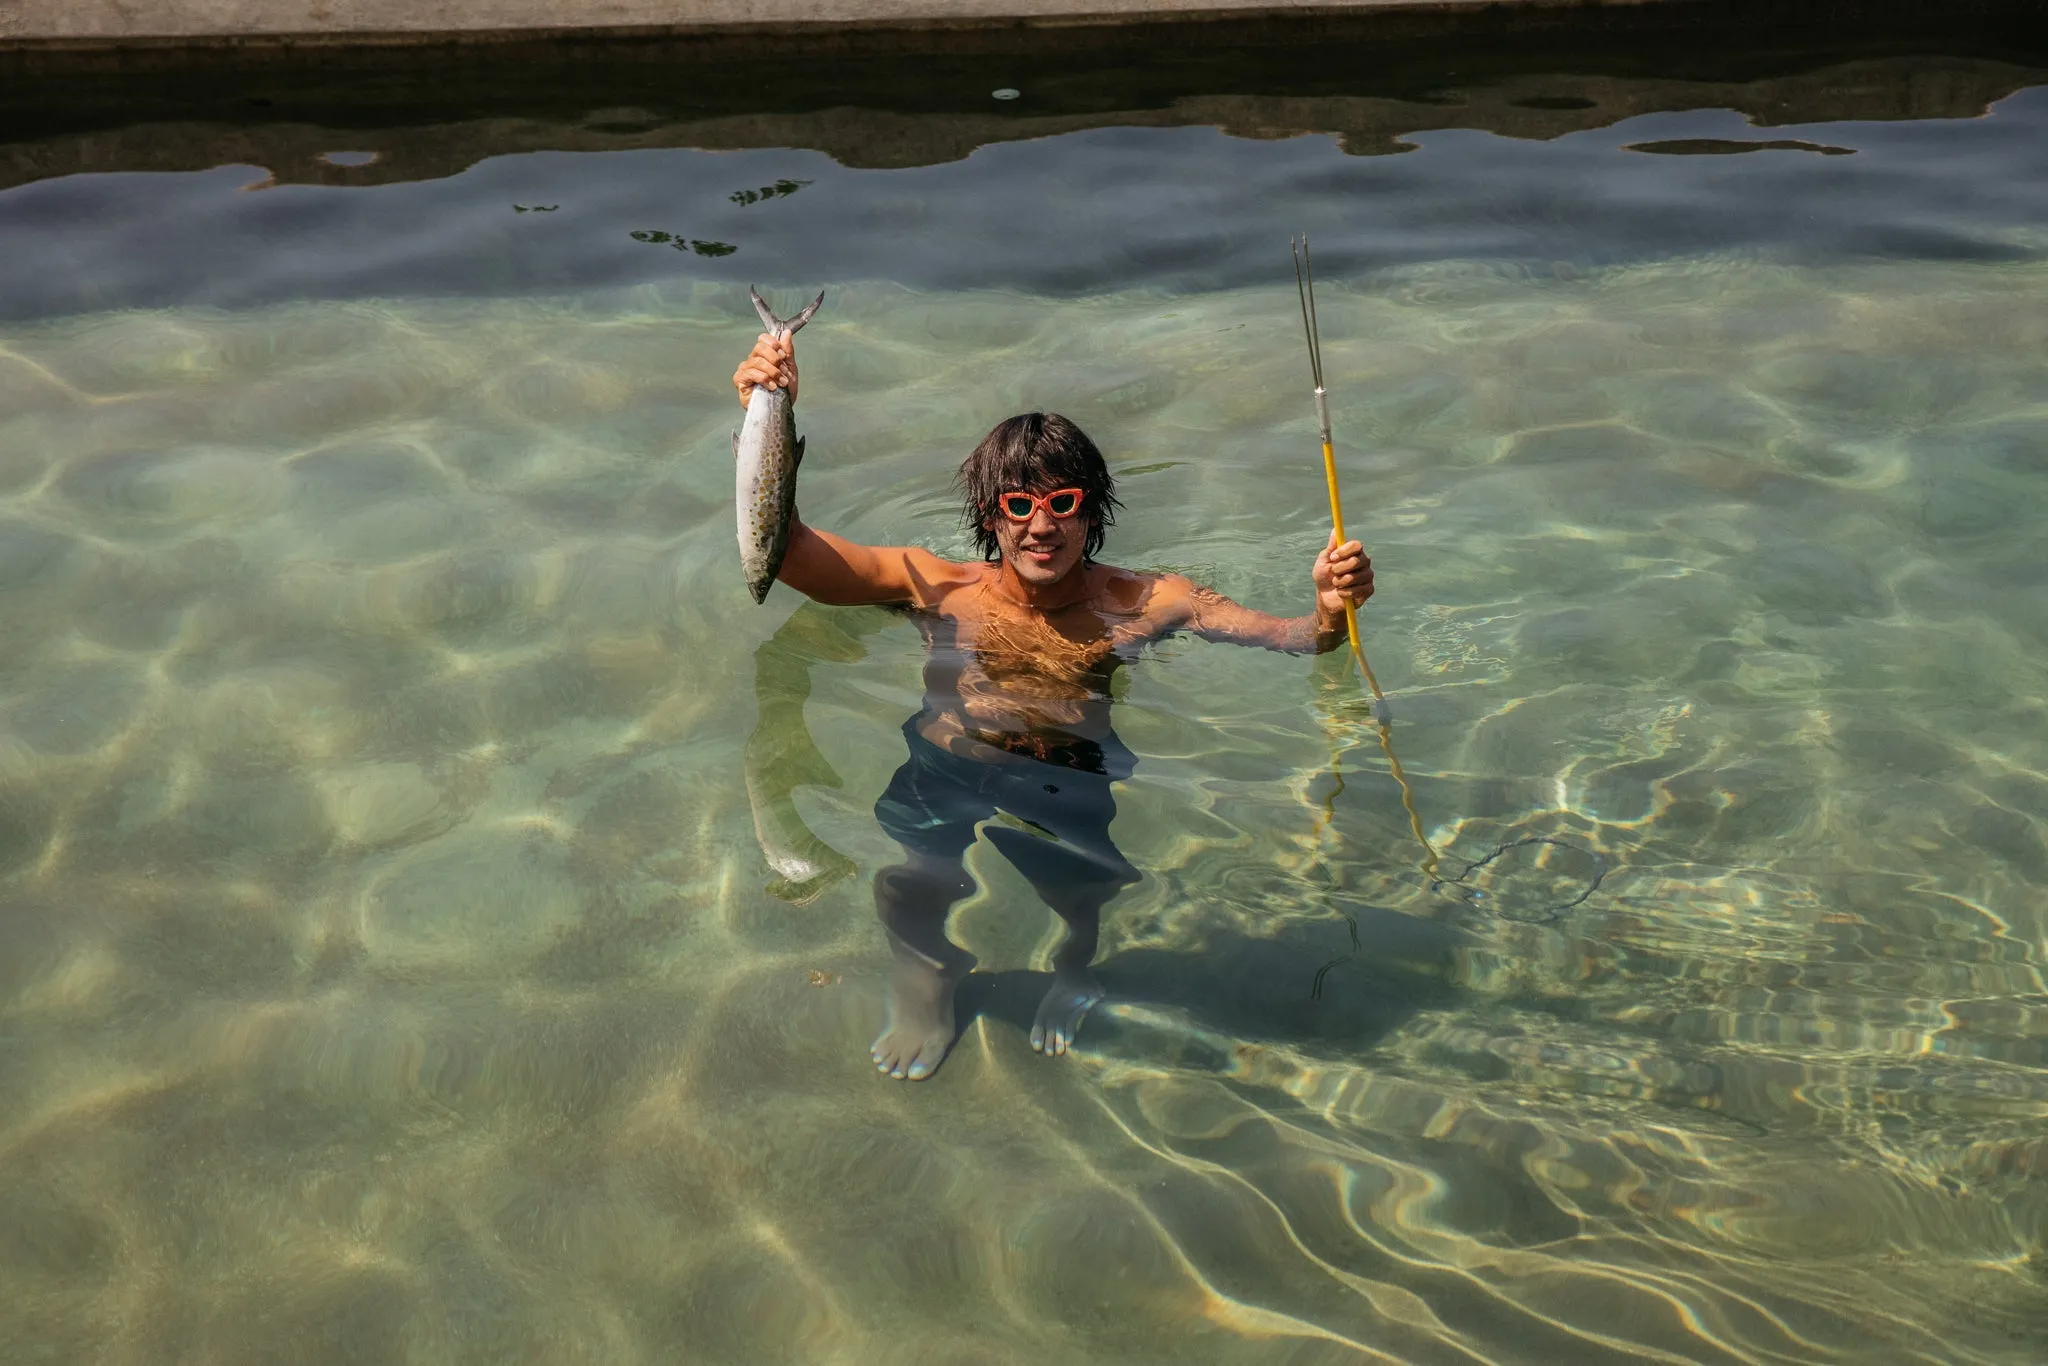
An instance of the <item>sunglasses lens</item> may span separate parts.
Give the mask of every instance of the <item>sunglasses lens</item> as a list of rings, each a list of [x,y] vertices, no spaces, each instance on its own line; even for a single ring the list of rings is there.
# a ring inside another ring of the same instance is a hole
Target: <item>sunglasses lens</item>
[[[1046,501],[1047,510],[1056,518],[1064,518],[1073,515],[1079,508],[1082,494],[1069,490],[1053,494]]]
[[[1029,496],[1021,494],[1009,494],[1002,497],[1001,506],[1006,515],[1014,520],[1023,521],[1030,520],[1036,503]]]

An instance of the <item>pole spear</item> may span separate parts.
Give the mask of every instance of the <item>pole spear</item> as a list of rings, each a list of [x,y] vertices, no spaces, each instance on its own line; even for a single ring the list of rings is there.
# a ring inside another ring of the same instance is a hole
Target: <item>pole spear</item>
[[[1342,512],[1313,288],[1313,274],[1306,232],[1291,242],[1305,334],[1311,362],[1322,455],[1334,531],[1338,545],[1346,540]],[[1391,709],[1363,651],[1355,608],[1348,600],[1344,606],[1348,638],[1354,660],[1374,699],[1372,713],[1378,738],[1400,790],[1412,832],[1425,851],[1424,870],[1434,878],[1439,858],[1423,831],[1412,793],[1391,743]]]

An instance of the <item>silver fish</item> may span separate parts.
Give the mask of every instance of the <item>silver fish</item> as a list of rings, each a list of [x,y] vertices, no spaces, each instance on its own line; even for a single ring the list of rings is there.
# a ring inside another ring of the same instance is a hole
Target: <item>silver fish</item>
[[[787,389],[757,386],[752,391],[742,428],[733,434],[735,462],[737,530],[743,571],[755,602],[763,602],[783,563],[793,517],[797,470],[804,452],[804,441],[795,434],[792,402]],[[792,335],[809,321],[823,302],[824,292],[787,322],[775,317],[759,293],[750,287],[752,303],[771,337]]]

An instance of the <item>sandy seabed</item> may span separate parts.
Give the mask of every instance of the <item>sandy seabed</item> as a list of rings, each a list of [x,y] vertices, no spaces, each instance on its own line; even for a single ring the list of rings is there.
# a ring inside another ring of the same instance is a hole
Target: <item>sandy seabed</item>
[[[1064,1062],[1035,1057],[1022,1034],[1056,922],[985,846],[953,933],[982,960],[965,1035],[933,1083],[889,1083],[868,1062],[886,956],[866,881],[894,852],[869,815],[919,696],[915,632],[881,615],[748,603],[731,542],[728,374],[755,330],[739,291],[687,285],[571,300],[320,304],[71,317],[0,334],[0,1304],[0,1361],[383,1362],[2038,1362],[2048,1336],[2048,994],[2040,888],[2048,879],[2048,272],[2035,265],[1888,264],[1817,271],[1715,258],[1571,275],[1440,265],[1325,286],[1321,312],[1351,519],[1379,566],[1365,630],[1425,835],[1453,873],[1509,840],[1544,834],[1450,889],[1433,884],[1343,667],[1176,640],[1126,672],[1118,725],[1140,757],[1115,833],[1146,879],[1111,908],[1101,958],[1112,995]],[[1127,506],[1108,558],[1192,573],[1256,607],[1299,612],[1326,519],[1291,295],[927,296],[884,284],[839,288],[802,338],[806,517],[856,538],[964,553],[949,472],[993,420],[1031,406],[1067,411],[1108,451]],[[781,829],[841,875],[791,896],[758,844],[749,787]],[[1597,894],[1554,920],[1540,913],[1604,868]]]

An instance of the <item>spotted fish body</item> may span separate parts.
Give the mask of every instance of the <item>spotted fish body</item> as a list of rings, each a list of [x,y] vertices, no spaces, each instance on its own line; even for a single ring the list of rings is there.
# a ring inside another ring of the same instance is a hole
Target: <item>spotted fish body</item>
[[[752,391],[743,425],[734,435],[736,514],[741,563],[749,589],[757,604],[763,602],[783,563],[795,510],[796,475],[805,444],[795,433],[792,401],[787,390],[757,386]],[[788,336],[805,325],[823,303],[823,293],[787,322],[775,317],[757,291],[749,290],[753,304],[770,336]]]

